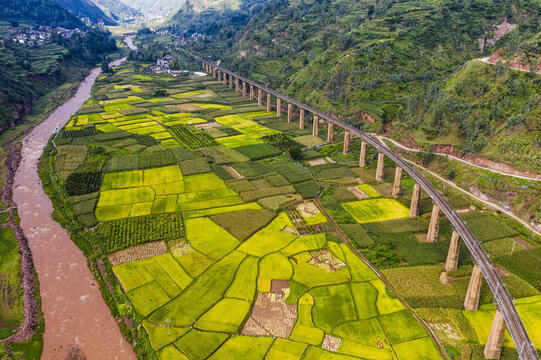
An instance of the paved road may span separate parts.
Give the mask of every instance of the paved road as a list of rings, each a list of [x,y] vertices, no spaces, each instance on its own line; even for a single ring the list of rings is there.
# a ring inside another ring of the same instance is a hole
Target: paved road
[[[531,360],[540,359],[523,325],[512,300],[503,283],[493,266],[491,262],[470,230],[446,200],[415,168],[376,139],[353,126],[298,101],[221,67],[215,65],[201,58],[197,58],[198,60],[239,79],[262,90],[308,111],[319,117],[340,127],[359,137],[373,147],[385,154],[412,177],[431,197],[447,217],[458,232],[471,253],[475,261],[479,266],[493,294],[499,309],[502,313],[521,359]]]

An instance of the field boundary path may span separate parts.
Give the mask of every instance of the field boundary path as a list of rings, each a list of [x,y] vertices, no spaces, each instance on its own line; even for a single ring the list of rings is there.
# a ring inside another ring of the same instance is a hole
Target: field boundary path
[[[90,96],[93,84],[101,73],[101,69],[95,68],[80,85],[75,95],[63,105],[58,108],[22,141],[21,160],[14,179],[13,198],[19,212],[21,227],[28,242],[39,279],[45,328],[42,359],[61,359],[76,355],[91,359],[136,359],[131,345],[125,341],[103,298],[98,285],[87,265],[87,259],[79,248],[71,240],[68,232],[50,216],[55,211],[50,200],[44,191],[38,175],[38,166],[41,155],[51,135],[64,125]],[[125,58],[111,63],[112,66],[119,65]]]
[[[429,195],[449,220],[468,248],[475,262],[481,270],[493,294],[499,309],[503,315],[504,319],[521,359],[539,359],[537,352],[534,347],[519,316],[512,299],[505,287],[495,268],[487,255],[483,250],[471,231],[447,201],[441,193],[408,162],[392,151],[377,139],[354,126],[338,119],[329,114],[323,112],[246,78],[214,64],[197,56],[197,60],[215,71],[220,71],[236,78],[247,84],[287,102],[345,130],[351,134],[359,137],[369,145],[390,158],[399,167],[406,171]]]

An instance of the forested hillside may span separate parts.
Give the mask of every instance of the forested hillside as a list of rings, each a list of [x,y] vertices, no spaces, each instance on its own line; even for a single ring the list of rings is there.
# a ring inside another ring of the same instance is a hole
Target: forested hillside
[[[55,87],[80,74],[90,67],[101,61],[105,55],[117,49],[115,42],[109,38],[109,34],[98,30],[90,30],[84,34],[75,34],[69,39],[57,38],[53,41],[44,45],[32,47],[5,40],[4,45],[0,45],[0,105],[0,132],[19,120],[28,112],[33,101]]]
[[[539,76],[511,73],[491,65],[471,64],[451,77],[463,64],[478,57],[490,55],[501,46],[509,53],[526,53],[529,62],[540,58],[540,5],[538,1],[447,1],[353,1],[349,0],[301,1],[272,0],[245,25],[233,32],[230,26],[218,27],[206,26],[212,22],[199,15],[198,26],[189,28],[188,34],[198,32],[212,36],[211,40],[191,42],[194,49],[238,72],[318,107],[359,123],[363,112],[371,114],[376,122],[363,124],[372,131],[410,134],[418,144],[453,145],[455,152],[474,155],[479,154],[523,168],[539,171],[539,135],[521,137],[522,131],[532,130],[541,108],[539,97]],[[180,25],[183,19],[181,13],[173,19]],[[513,148],[512,154],[502,154],[502,149]],[[508,143],[515,138],[521,138],[518,143]]]
[[[115,20],[122,19],[139,16],[143,16],[140,12],[120,1],[116,0],[93,0],[94,3],[99,7],[110,17]]]
[[[40,25],[59,26],[67,28],[75,28],[84,25],[76,16],[70,13],[60,6],[53,0],[3,0],[0,9],[0,18],[4,21],[13,21],[26,20]]]
[[[142,12],[146,15],[157,15],[168,16],[178,10],[183,4],[186,0],[117,0],[118,2],[122,2],[130,7]]]
[[[89,0],[56,0],[59,5],[73,14],[81,18],[87,18],[93,23],[103,23],[106,25],[114,25],[117,23],[107,15],[95,4]]]

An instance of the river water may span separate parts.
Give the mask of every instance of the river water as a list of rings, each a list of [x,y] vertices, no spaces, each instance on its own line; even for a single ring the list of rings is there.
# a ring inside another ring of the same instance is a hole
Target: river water
[[[34,265],[38,275],[45,323],[44,344],[42,359],[64,359],[70,354],[84,354],[87,359],[137,359],[130,344],[124,340],[117,325],[101,295],[98,284],[87,266],[87,260],[83,253],[72,241],[67,231],[51,218],[53,207],[50,200],[44,191],[38,175],[38,161],[51,135],[65,124],[91,96],[91,90],[102,69],[96,68],[91,71],[72,98],[61,106],[39,125],[23,140],[22,159],[14,180],[13,197],[18,209],[21,221],[21,226],[28,240],[33,256]],[[111,63],[112,66],[119,65],[125,58]]]

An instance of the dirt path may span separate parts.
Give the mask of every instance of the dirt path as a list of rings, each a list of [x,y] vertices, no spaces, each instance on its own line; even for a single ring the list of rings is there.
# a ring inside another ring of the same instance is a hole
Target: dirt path
[[[483,57],[485,58],[480,58],[476,59],[478,60],[491,65],[495,65],[497,64],[487,61],[491,58],[489,57]],[[522,69],[511,66],[512,67],[506,66],[504,66],[510,69],[526,72],[531,72],[528,70]],[[535,71],[535,73],[541,75],[541,71]]]
[[[516,215],[510,211],[504,209],[499,205],[484,199],[460,187],[454,183],[449,180],[442,177],[436,173],[408,159],[404,159],[404,160],[417,167],[429,173],[443,182],[452,187],[473,198],[477,201],[481,202],[495,209],[500,211],[510,217],[519,222],[523,225],[530,231],[540,236],[541,236],[541,232],[537,230],[533,227],[527,222]]]
[[[18,208],[21,221],[21,226],[28,241],[39,280],[45,324],[43,359],[65,359],[70,353],[84,354],[87,359],[135,359],[131,345],[124,340],[116,323],[102,297],[97,283],[87,266],[87,259],[71,240],[68,232],[50,217],[53,211],[52,204],[43,189],[38,174],[38,162],[51,134],[60,129],[90,96],[91,89],[101,69],[94,69],[82,83],[74,97],[61,106],[31,132],[22,142],[22,160],[15,176],[13,191],[13,199]]]
[[[434,152],[435,155],[444,156],[456,161],[459,161],[467,165],[475,167],[481,169],[486,170],[503,175],[524,179],[528,180],[532,180],[541,181],[541,174],[534,174],[530,172],[526,172],[517,170],[506,164],[494,163],[500,166],[505,167],[508,171],[498,170],[492,168],[476,164],[456,156],[444,153]],[[380,142],[385,143],[381,140],[386,140],[391,142],[396,146],[404,150],[414,152],[420,152],[424,150],[413,148],[408,147],[392,139],[384,136],[375,134],[370,134],[377,138]]]

